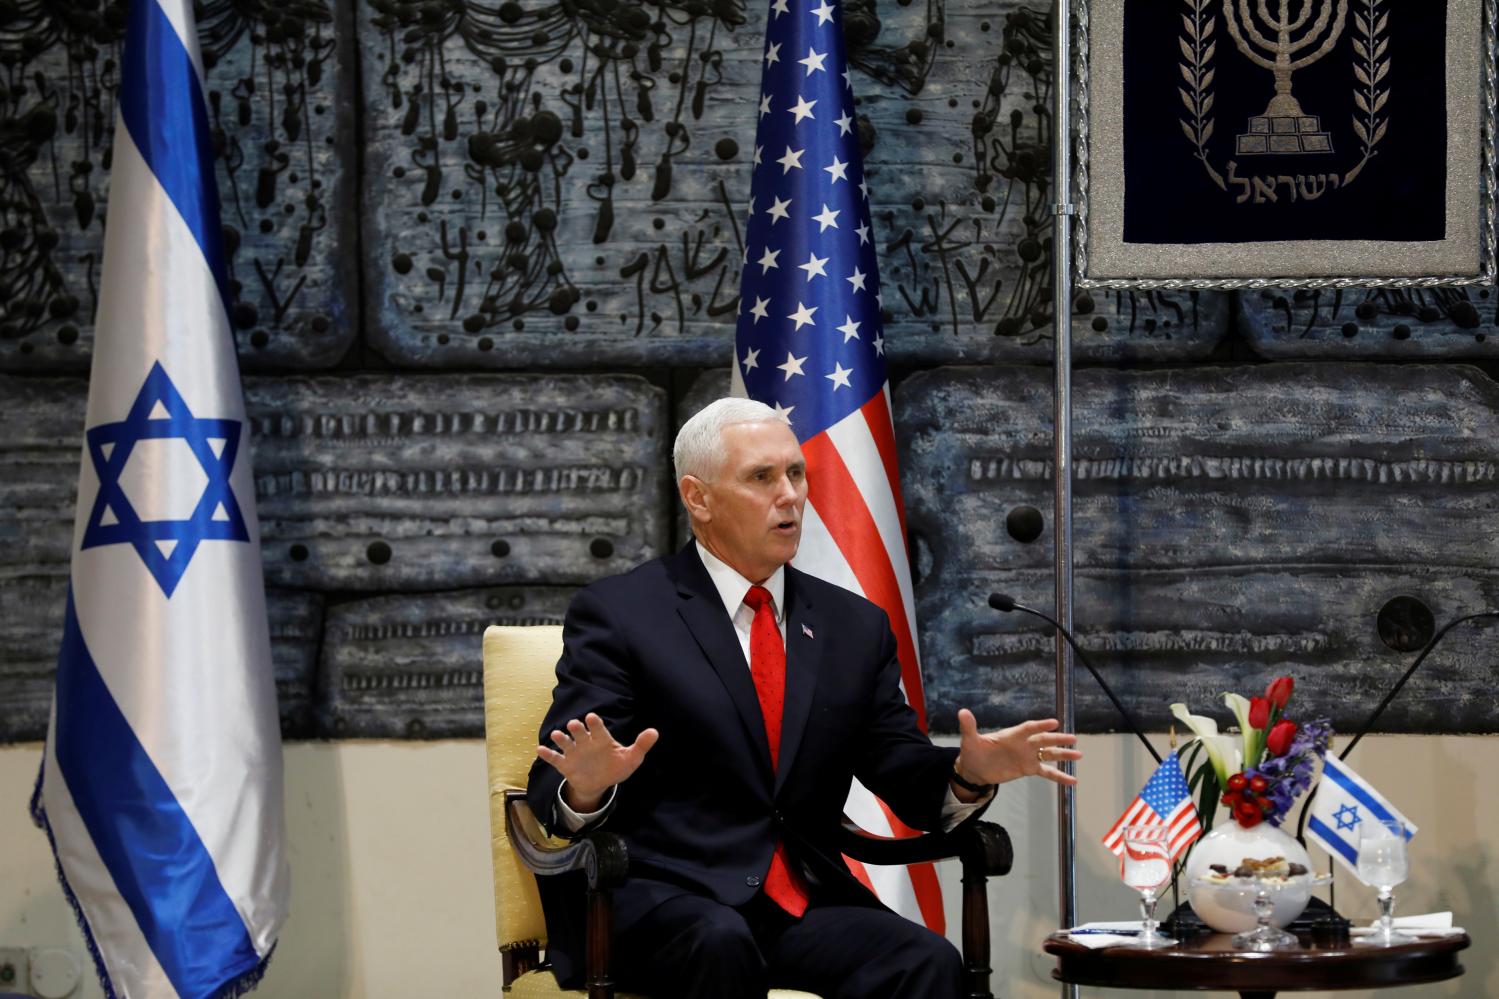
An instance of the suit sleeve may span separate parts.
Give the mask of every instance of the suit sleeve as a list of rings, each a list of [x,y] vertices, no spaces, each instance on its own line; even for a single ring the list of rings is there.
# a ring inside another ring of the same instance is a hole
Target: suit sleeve
[[[904,823],[919,830],[937,830],[943,827],[943,806],[948,801],[949,779],[958,752],[956,748],[936,747],[919,727],[916,714],[908,704],[900,686],[901,671],[896,642],[883,611],[878,618],[881,635],[878,645],[878,662],[868,724],[856,750],[854,772],[858,780],[890,806]]]
[[[564,622],[563,653],[556,667],[556,682],[550,707],[538,731],[538,744],[551,746],[549,734],[573,719],[581,719],[589,712],[597,713],[615,739],[628,745],[638,735],[629,665],[631,654],[619,628],[612,622],[608,605],[593,588],[583,588],[572,599]],[[527,798],[534,813],[552,835],[575,835],[562,824],[557,812],[558,795],[564,780],[560,772],[539,758],[533,762],[528,778]]]

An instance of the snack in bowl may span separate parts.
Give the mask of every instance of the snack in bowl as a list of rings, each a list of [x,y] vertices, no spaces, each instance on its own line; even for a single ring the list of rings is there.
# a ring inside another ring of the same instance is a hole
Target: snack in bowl
[[[1232,879],[1260,879],[1270,881],[1287,881],[1308,874],[1308,870],[1304,865],[1288,861],[1283,857],[1278,856],[1264,859],[1244,858],[1231,872],[1225,864],[1209,864],[1208,873],[1203,876],[1206,880],[1226,884]]]

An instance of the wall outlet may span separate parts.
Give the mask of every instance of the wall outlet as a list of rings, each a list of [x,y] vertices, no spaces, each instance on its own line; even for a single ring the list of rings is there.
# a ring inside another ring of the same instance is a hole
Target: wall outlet
[[[26,948],[0,947],[0,996],[12,994],[30,995],[29,952]]]

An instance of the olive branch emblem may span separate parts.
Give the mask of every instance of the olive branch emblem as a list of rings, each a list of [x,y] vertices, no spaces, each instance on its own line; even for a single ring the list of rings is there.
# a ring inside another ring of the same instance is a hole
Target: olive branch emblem
[[[1389,118],[1379,115],[1390,94],[1390,87],[1379,88],[1390,67],[1390,58],[1385,54],[1389,43],[1387,32],[1389,16],[1388,11],[1381,13],[1378,8],[1385,0],[1363,0],[1364,10],[1354,12],[1354,21],[1359,33],[1351,41],[1357,58],[1353,64],[1353,72],[1358,85],[1354,90],[1354,102],[1360,114],[1353,115],[1353,127],[1362,144],[1362,158],[1344,178],[1343,185],[1350,183],[1376,153],[1375,147],[1385,135]]]
[[[1227,190],[1224,179],[1208,160],[1205,147],[1213,132],[1214,122],[1210,114],[1214,99],[1211,89],[1214,71],[1210,65],[1217,43],[1211,37],[1217,19],[1208,12],[1214,0],[1184,0],[1191,13],[1182,15],[1184,34],[1178,38],[1185,62],[1179,66],[1187,87],[1179,87],[1179,93],[1192,121],[1180,120],[1184,133],[1196,150],[1196,156],[1203,164],[1210,178],[1222,189]]]

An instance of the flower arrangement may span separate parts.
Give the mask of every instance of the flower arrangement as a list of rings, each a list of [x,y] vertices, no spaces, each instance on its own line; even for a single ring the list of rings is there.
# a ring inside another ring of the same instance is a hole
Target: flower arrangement
[[[1199,793],[1199,811],[1204,827],[1210,829],[1216,802],[1226,806],[1235,822],[1248,829],[1265,820],[1278,827],[1288,814],[1297,795],[1310,788],[1330,744],[1332,732],[1330,720],[1322,718],[1300,724],[1284,716],[1295,687],[1290,675],[1272,679],[1263,696],[1247,698],[1234,692],[1222,696],[1238,723],[1238,737],[1220,733],[1214,719],[1191,714],[1184,703],[1171,704],[1172,713],[1192,731],[1196,740],[1183,759],[1190,776],[1188,785]],[[1206,759],[1193,770],[1193,764],[1200,752]]]

